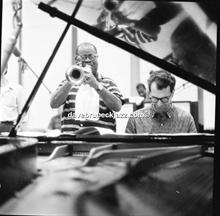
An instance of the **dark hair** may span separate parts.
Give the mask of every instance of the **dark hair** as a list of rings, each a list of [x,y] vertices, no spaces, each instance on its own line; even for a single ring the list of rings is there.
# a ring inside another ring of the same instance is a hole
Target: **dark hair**
[[[77,56],[79,47],[84,46],[92,46],[97,54],[97,48],[95,47],[96,46],[88,42],[84,42],[80,44],[79,44],[76,49],[76,54]]]
[[[139,83],[136,85],[136,89],[140,89],[138,88],[143,87],[145,89],[146,89],[145,85],[143,83]]]
[[[173,76],[168,72],[164,70],[160,70],[158,71],[151,71],[150,74],[150,78],[148,79],[148,83],[149,91],[151,91],[151,84],[154,82],[156,82],[157,86],[157,88],[161,90],[161,89],[166,88],[169,86],[170,86],[171,93],[172,92],[173,92],[176,82],[176,80],[174,76]]]

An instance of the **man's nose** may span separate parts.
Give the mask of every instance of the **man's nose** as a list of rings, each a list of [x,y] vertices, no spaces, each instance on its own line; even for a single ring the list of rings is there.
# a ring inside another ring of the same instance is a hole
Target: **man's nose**
[[[85,56],[85,61],[89,61],[90,63],[91,59],[88,57],[90,56]]]
[[[161,107],[160,106],[164,104],[160,101],[162,100],[158,100],[157,105],[157,106]]]
[[[84,67],[92,62],[88,61],[83,61],[82,63],[82,67]]]

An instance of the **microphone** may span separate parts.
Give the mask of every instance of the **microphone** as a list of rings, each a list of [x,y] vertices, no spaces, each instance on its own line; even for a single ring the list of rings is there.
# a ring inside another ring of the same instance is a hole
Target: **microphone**
[[[14,55],[19,58],[21,57],[21,51],[16,47],[14,47],[13,52]]]
[[[13,52],[14,56],[18,58],[18,62],[20,63],[20,68],[24,73],[24,69],[25,70],[27,66],[29,66],[25,60],[22,56],[22,54],[20,50],[15,46],[13,50]]]
[[[20,50],[16,47],[14,47],[13,52],[14,56],[19,58],[19,61],[23,62],[22,63],[27,65],[27,63],[23,57],[22,58],[22,54]]]

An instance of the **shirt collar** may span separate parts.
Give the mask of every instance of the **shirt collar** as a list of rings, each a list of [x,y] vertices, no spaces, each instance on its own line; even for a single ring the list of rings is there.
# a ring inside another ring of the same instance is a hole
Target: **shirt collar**
[[[173,111],[173,106],[171,106],[171,107],[166,113],[167,117],[170,118],[172,117],[173,113],[174,109]],[[151,107],[150,112],[150,116],[151,118],[155,118],[155,113],[156,115],[155,109],[154,111]]]
[[[168,119],[169,118],[171,118],[173,114],[173,107],[171,107],[167,112]]]

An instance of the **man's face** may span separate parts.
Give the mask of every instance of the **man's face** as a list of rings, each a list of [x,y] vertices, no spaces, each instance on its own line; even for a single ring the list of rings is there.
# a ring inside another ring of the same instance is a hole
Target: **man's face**
[[[151,85],[151,90],[149,94],[151,100],[152,106],[153,109],[157,112],[166,112],[170,109],[171,105],[171,101],[173,94],[170,90],[170,86],[167,87],[162,89],[158,89],[157,86],[156,82],[153,82]]]
[[[78,48],[78,52],[76,56],[76,61],[77,65],[78,63],[82,64],[83,67],[87,66],[85,65],[90,65],[92,70],[93,75],[97,78],[98,76],[97,71],[98,65],[97,58],[97,54],[93,46],[89,45],[83,45],[83,44],[79,47]]]
[[[139,95],[140,96],[145,98],[146,96],[146,90],[143,86],[139,86],[141,87],[137,88],[137,91]]]

